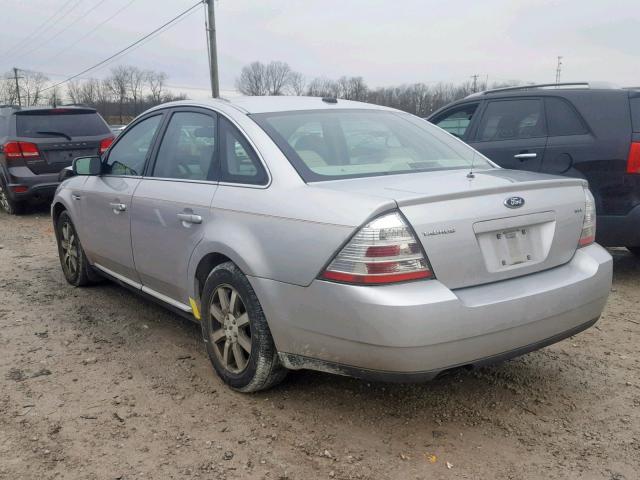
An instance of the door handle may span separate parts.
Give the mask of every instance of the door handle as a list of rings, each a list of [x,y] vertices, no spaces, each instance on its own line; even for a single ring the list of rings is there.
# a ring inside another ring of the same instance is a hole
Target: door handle
[[[77,194],[73,193],[74,194],[71,194],[72,199],[78,201],[81,199],[81,196]]]
[[[126,207],[127,208],[125,204],[114,202],[110,203],[109,204],[116,213],[126,211]]]
[[[202,217],[199,215],[183,213],[178,213],[177,215],[178,219],[182,221],[182,222],[194,224],[201,224],[202,222]]]
[[[515,155],[514,154],[514,158],[522,160],[537,158],[537,153],[520,153]]]

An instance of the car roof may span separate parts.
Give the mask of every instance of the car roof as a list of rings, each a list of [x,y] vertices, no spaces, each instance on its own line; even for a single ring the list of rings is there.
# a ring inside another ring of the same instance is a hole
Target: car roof
[[[215,108],[223,108],[231,106],[245,113],[251,114],[311,110],[319,110],[342,109],[346,108],[353,109],[384,110],[395,111],[391,108],[360,102],[338,99],[333,99],[327,101],[320,97],[294,96],[246,96],[227,99],[185,100],[163,104],[155,108],[165,108],[173,106],[209,106]]]

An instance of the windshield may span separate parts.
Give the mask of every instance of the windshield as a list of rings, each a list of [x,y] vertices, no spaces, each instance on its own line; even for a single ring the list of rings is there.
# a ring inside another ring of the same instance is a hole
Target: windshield
[[[107,125],[97,113],[88,113],[38,114],[28,113],[28,114],[16,114],[16,125],[17,135],[21,137],[30,137],[35,138],[64,136],[69,137],[78,137],[102,135],[111,133]]]
[[[255,114],[251,117],[270,135],[306,182],[449,169],[470,168],[471,164],[480,169],[493,168],[487,160],[472,149],[426,121],[400,112],[368,110],[316,110]]]

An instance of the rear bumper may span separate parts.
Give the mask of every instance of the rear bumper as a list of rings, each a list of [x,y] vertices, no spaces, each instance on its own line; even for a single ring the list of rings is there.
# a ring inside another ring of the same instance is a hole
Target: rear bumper
[[[514,356],[558,341],[592,325],[603,310],[611,286],[612,262],[609,253],[597,244],[578,250],[570,262],[560,267],[514,279],[452,291],[436,280],[377,287],[344,285],[316,280],[306,288],[264,279],[250,278],[267,316],[277,348],[288,368],[309,368],[343,374],[386,379],[413,380],[433,377],[443,370],[462,365],[476,365]]]
[[[604,246],[640,246],[640,205],[634,208],[626,215],[598,215],[597,220],[597,241]]]
[[[13,167],[8,169],[8,193],[11,198],[18,201],[34,198],[52,199],[59,184],[57,173],[49,174],[35,174],[26,167]],[[25,187],[28,189],[23,192],[15,192],[11,187]]]

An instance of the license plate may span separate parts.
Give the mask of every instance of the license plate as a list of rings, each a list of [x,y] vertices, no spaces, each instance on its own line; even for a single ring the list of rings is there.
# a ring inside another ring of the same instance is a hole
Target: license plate
[[[525,263],[531,260],[532,256],[530,250],[530,241],[527,235],[528,233],[526,227],[521,229],[505,231],[496,234],[496,239],[498,243],[498,248],[500,259],[502,266],[507,266]]]
[[[46,158],[48,164],[57,163],[66,163],[70,164],[73,159],[77,157],[90,155],[93,150],[83,149],[81,150],[50,150],[45,153]]]

